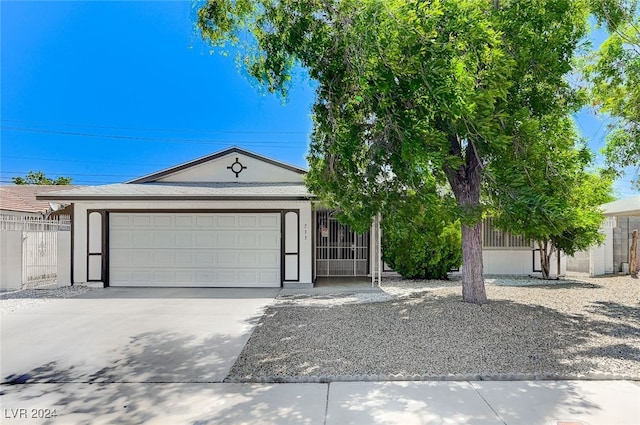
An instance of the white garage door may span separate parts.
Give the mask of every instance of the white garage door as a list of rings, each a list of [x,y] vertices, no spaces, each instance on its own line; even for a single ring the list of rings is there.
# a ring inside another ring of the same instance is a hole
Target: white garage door
[[[281,230],[279,213],[182,213],[178,214],[168,213],[138,214],[112,213],[109,217],[109,282],[111,286],[171,286],[194,287],[280,287],[280,240]]]

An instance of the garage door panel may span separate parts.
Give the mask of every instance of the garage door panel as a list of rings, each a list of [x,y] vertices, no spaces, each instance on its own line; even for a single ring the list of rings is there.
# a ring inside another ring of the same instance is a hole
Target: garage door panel
[[[127,263],[129,267],[131,267],[142,264],[151,264],[153,259],[152,252],[145,250],[138,250],[126,249],[121,251],[126,254],[129,259]]]
[[[153,281],[153,279],[152,270],[137,269],[131,272],[131,279],[133,283],[148,282]]]
[[[153,272],[153,279],[154,281],[165,282],[175,281],[175,272],[171,271],[157,271],[157,270]]]
[[[270,249],[274,249],[279,248],[280,244],[280,239],[279,234],[277,235],[266,233],[262,233],[258,235],[258,240],[256,245],[261,248]]]
[[[279,278],[279,274],[278,272],[270,271],[264,271],[259,273],[259,280],[261,283],[265,283],[265,284]]]
[[[221,229],[230,228],[235,229],[236,227],[236,223],[237,217],[234,215],[228,215],[224,216],[217,216],[216,225],[217,223],[217,228]]]
[[[258,253],[254,252],[246,252],[239,255],[237,255],[237,264],[243,266],[254,266],[254,267],[258,265],[257,257]]]
[[[217,253],[212,251],[195,251],[192,253],[192,257],[195,257],[195,265],[204,267],[208,266],[212,264],[218,264]]]
[[[109,278],[110,280],[110,284],[116,286],[117,284],[121,284],[126,283],[131,281],[130,276],[130,272],[123,270],[112,270],[114,269],[110,270],[110,274]]]
[[[111,249],[118,248],[126,248],[131,246],[130,233],[126,231],[116,230],[112,228],[110,232],[110,236],[109,243]],[[111,226],[111,220],[110,223]]]
[[[279,255],[278,253],[268,252],[261,252],[259,255],[259,261],[258,265],[262,267],[274,267],[275,265],[279,265]]]
[[[237,233],[228,231],[220,231],[220,232],[216,234],[215,243],[215,248],[232,248],[237,247]]]
[[[195,239],[193,234],[185,232],[180,232],[175,234],[175,247],[178,248],[190,248],[194,246],[194,241]]]
[[[130,244],[132,248],[149,248],[153,247],[153,234],[148,231],[138,231],[130,235]]]
[[[246,271],[244,272],[238,272],[238,280],[241,284],[245,284],[254,283],[258,281],[258,272],[252,271]]]
[[[279,217],[269,216],[260,216],[259,219],[259,228],[264,229],[275,230],[279,230],[280,226],[280,224]]]
[[[254,233],[250,233],[244,232],[237,235],[238,241],[237,240],[238,246],[238,247],[242,248],[243,247],[252,248],[256,246],[256,240],[258,236]]]
[[[136,227],[150,227],[151,225],[153,216],[141,215],[134,215],[132,219],[132,225]]]
[[[175,271],[174,278],[174,282],[178,285],[186,285],[191,283],[194,279],[194,274],[195,274],[193,270],[188,269],[186,270],[180,269]]]
[[[137,214],[111,213],[110,218],[110,285],[118,286],[280,286],[280,213],[232,214],[222,213],[182,214]]]
[[[211,248],[215,245],[214,242],[214,235],[206,233],[207,232],[203,232],[200,234],[195,235],[195,238],[190,239],[195,240],[195,247],[200,248]]]
[[[153,265],[159,267],[165,267],[169,264],[174,265],[176,264],[176,257],[174,253],[169,251],[157,251],[153,253]]]
[[[174,221],[176,227],[193,227],[195,217],[190,215],[176,215]]]
[[[255,229],[257,226],[257,219],[259,219],[255,216],[240,216],[238,219],[238,227],[244,229]]]
[[[174,222],[173,220],[174,216],[170,216],[166,215],[167,216],[154,216],[153,219],[153,223],[154,227],[174,227]]]
[[[221,266],[228,267],[232,267],[237,265],[237,254],[233,252],[219,252],[218,255],[218,259],[217,263]]]
[[[189,270],[167,271],[150,270],[140,270],[133,272],[112,272],[111,281],[111,286],[144,286],[167,287],[185,286],[188,287],[203,287],[222,286],[231,287],[235,286],[240,287],[274,287],[273,283],[274,279],[278,279],[278,273],[270,271],[240,272],[232,270],[209,270],[191,271]],[[150,280],[154,284],[149,284]]]
[[[126,266],[130,266],[131,264],[131,259],[129,255],[125,252],[121,251],[113,251],[111,256],[110,259],[112,262]]]
[[[159,232],[153,232],[153,244],[150,248],[175,248],[175,233],[167,231],[161,231]]]
[[[124,227],[128,228],[131,227],[131,221],[132,217],[128,215],[116,214],[118,215],[111,215],[109,219],[109,223],[112,230]]]
[[[187,266],[192,266],[196,264],[195,261],[195,256],[192,252],[188,251],[176,251],[175,254],[175,264],[182,267]]]

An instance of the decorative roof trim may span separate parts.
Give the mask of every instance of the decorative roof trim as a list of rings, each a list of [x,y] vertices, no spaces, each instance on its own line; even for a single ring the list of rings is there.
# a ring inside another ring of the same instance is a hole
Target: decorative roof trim
[[[158,201],[162,200],[181,201],[223,200],[225,201],[262,200],[308,200],[314,197],[313,195],[306,196],[300,195],[242,195],[238,196],[220,195],[148,195],[88,195],[45,195],[38,195],[36,199],[43,200],[86,201]]]
[[[190,168],[225,156],[231,154],[241,154],[276,166],[299,174],[307,174],[306,170],[281,162],[274,160],[252,152],[247,151],[236,146],[208,155],[204,157],[181,164],[164,170],[135,179],[125,182],[126,184],[137,183],[147,183],[154,182],[159,179],[167,176]]]

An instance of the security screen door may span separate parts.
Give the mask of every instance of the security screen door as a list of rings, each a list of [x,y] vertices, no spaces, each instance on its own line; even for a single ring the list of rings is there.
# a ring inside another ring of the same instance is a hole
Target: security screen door
[[[316,275],[320,277],[345,276],[366,276],[369,271],[369,232],[361,235],[351,230],[348,226],[340,224],[333,216],[333,212],[328,210],[316,210]]]

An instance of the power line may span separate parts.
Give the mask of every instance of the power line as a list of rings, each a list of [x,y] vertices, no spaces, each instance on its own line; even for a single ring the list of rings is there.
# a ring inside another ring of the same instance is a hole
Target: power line
[[[121,174],[93,174],[71,173],[63,172],[47,171],[47,174],[52,174],[68,176],[75,176],[106,177],[136,177],[136,175],[130,174],[125,175]],[[5,174],[18,175],[20,176],[28,174],[32,170],[26,171],[10,171],[0,170],[0,174]]]
[[[25,120],[7,119],[2,118],[1,122],[8,122],[39,125],[45,125],[69,127],[91,128],[102,129],[154,132],[174,132],[191,133],[214,134],[306,134],[309,132],[301,131],[250,131],[242,130],[238,131],[230,130],[201,130],[167,129],[154,129],[130,127],[105,126],[61,123],[42,122]]]
[[[61,159],[56,159],[48,157],[45,158],[41,157],[34,157],[14,156],[4,155],[0,158],[21,159],[36,160],[40,161],[61,162],[83,163],[87,164],[91,164],[100,163],[100,164],[111,163],[124,164],[124,161],[118,161],[114,160],[110,161],[106,161],[102,159],[97,159],[94,161],[79,160]],[[166,164],[146,163],[126,162],[126,164],[131,165],[142,165],[149,166],[166,167],[171,166]]]
[[[146,142],[164,143],[193,144],[218,145],[236,145],[261,147],[267,144],[271,147],[291,148],[301,142],[292,142],[288,144],[273,144],[267,141],[263,142],[230,140],[212,141],[208,141],[196,139],[190,139],[160,138],[137,136],[113,135],[65,131],[29,128],[25,127],[11,127],[1,126],[0,129],[7,131],[28,132],[35,133],[52,134],[72,136],[126,140],[132,140]]]
[[[105,181],[99,180],[77,180],[73,179],[71,183],[73,185],[100,185],[113,184],[122,183],[121,181],[117,181],[109,180]],[[11,180],[0,179],[0,184],[13,184],[13,181]],[[64,185],[61,185],[61,190],[64,190]]]

